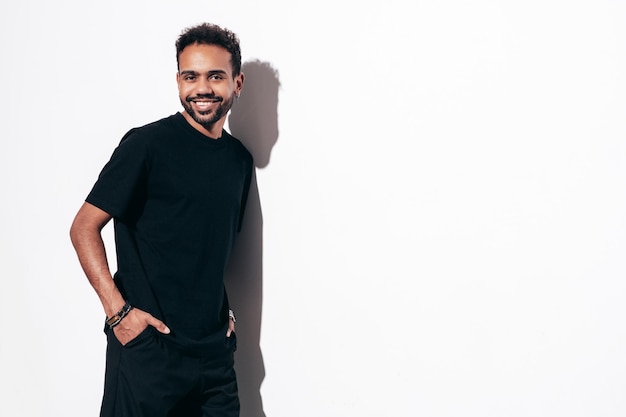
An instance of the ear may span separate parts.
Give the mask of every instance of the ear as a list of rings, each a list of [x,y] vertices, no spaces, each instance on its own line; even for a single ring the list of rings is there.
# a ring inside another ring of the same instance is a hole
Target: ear
[[[237,95],[240,93],[243,88],[243,85],[245,80],[245,76],[243,72],[240,72],[235,78],[235,91]]]
[[[178,84],[180,80],[180,74],[177,70],[176,75],[176,83]]]

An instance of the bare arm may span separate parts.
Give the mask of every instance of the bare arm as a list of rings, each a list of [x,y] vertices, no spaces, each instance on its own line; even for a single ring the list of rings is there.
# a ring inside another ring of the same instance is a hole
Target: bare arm
[[[103,305],[106,316],[111,316],[121,309],[125,301],[115,285],[109,267],[104,244],[101,234],[101,229],[110,221],[111,216],[102,210],[88,203],[84,203],[75,217],[70,230],[70,237],[76,251],[80,263],[90,283],[95,290]]]
[[[70,238],[78,256],[79,261],[90,283],[96,292],[102,304],[107,317],[114,315],[123,307],[125,301],[114,282],[108,263],[104,244],[101,233],[102,228],[110,221],[111,215],[87,202],[82,205],[73,222],[70,231]],[[121,343],[125,344],[135,337],[149,325],[153,326],[163,333],[169,333],[169,329],[159,320],[147,313],[135,308],[124,319],[121,323],[114,328],[115,335]]]

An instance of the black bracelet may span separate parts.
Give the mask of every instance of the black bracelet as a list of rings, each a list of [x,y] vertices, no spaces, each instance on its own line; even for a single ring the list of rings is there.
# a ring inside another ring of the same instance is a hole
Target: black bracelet
[[[121,310],[109,318],[107,318],[105,323],[112,329],[119,324],[126,315],[131,311],[133,307],[127,302],[125,302],[125,303]]]

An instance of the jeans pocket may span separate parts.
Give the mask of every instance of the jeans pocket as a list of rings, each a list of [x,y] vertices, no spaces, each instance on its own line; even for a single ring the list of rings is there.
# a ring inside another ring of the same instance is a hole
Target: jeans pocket
[[[237,347],[237,337],[235,332],[234,331],[232,331],[230,337],[226,337],[226,339],[225,343],[227,348],[233,352],[236,351]]]
[[[154,333],[154,329],[152,326],[148,325],[144,330],[139,333],[136,337],[132,339],[123,346],[125,348],[132,348],[145,342],[147,343],[153,339]]]

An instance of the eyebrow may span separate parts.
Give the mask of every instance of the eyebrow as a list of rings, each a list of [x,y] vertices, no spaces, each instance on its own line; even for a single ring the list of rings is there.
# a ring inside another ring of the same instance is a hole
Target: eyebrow
[[[196,71],[192,70],[183,70],[185,71],[180,71],[180,75],[199,75],[201,74]],[[208,71],[207,74],[208,75],[220,74],[227,75],[227,72],[223,70],[210,70],[212,71]]]

